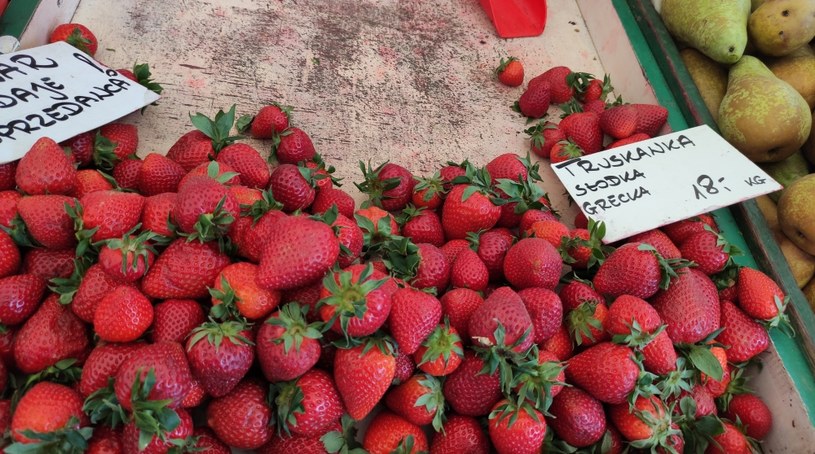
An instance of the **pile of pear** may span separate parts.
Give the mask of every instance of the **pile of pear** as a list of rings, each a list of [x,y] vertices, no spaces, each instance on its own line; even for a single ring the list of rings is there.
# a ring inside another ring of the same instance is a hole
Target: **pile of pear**
[[[815,0],[661,0],[660,14],[668,30],[680,46],[682,59],[724,138],[783,185],[783,190],[758,199],[759,204],[799,285],[815,310],[815,173],[815,131],[813,127],[815,103]]]

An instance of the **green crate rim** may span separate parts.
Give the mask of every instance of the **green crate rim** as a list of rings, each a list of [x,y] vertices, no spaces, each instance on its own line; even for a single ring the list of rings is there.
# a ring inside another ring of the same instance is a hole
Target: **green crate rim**
[[[27,27],[34,13],[41,1],[39,0],[12,0],[3,14],[0,18],[0,36],[9,35],[19,39]]]

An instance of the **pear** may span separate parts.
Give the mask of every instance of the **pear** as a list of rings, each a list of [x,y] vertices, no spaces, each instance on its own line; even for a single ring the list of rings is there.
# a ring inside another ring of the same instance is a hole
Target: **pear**
[[[806,101],[811,111],[815,106],[815,53],[810,46],[806,45],[800,48],[791,54],[769,63],[768,68],[779,78],[785,81],[798,91]]]
[[[781,230],[794,244],[809,254],[815,254],[815,174],[811,174],[799,179],[783,191],[778,203],[778,219]]]
[[[729,73],[727,90],[719,109],[718,125],[723,137],[746,156],[756,163],[775,162],[785,159],[800,149],[809,136],[812,124],[812,116],[806,101],[792,86],[778,78],[757,58],[745,55],[738,63],[732,66]]]
[[[663,0],[660,13],[666,27],[674,37],[698,50],[715,61],[726,64],[733,64],[742,57],[747,41],[747,23],[751,8],[751,0]]]
[[[772,231],[780,231],[776,202],[766,195],[763,195],[755,198],[755,200],[759,209],[767,222],[768,228]]]
[[[699,91],[704,103],[715,120],[718,121],[718,110],[727,88],[727,72],[724,67],[693,48],[686,48],[679,52],[682,59]]]
[[[811,279],[810,282],[805,285],[802,289],[803,294],[808,301],[811,308],[815,311],[815,279]]]
[[[751,13],[748,24],[748,31],[751,41],[759,51],[766,55],[773,56],[784,56],[809,43],[815,36],[815,3],[811,0],[768,0]]]
[[[780,249],[786,260],[794,278],[799,288],[801,288],[809,282],[815,274],[815,257],[802,250],[781,232],[773,232]]]
[[[802,152],[804,156],[811,164],[815,165],[815,128],[812,130],[809,138],[802,148]],[[813,112],[812,120],[815,124],[815,112]]]
[[[809,174],[809,164],[801,152],[796,152],[787,158],[778,162],[762,164],[760,167],[783,186],[786,188],[796,181],[796,180]],[[782,191],[778,191],[769,195],[773,200],[777,201],[780,196]]]

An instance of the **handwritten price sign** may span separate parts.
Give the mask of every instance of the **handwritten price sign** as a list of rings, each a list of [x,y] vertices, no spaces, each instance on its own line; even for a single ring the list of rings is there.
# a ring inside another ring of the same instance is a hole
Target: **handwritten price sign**
[[[60,42],[9,54],[0,55],[0,164],[20,159],[37,139],[47,136],[59,142],[108,123],[156,101],[159,96],[140,85],[122,76],[116,71],[106,67],[64,42]]]
[[[782,189],[778,183],[707,126],[703,125],[618,148],[551,165],[553,169],[585,215],[606,223],[606,242],[613,242],[647,230]]]

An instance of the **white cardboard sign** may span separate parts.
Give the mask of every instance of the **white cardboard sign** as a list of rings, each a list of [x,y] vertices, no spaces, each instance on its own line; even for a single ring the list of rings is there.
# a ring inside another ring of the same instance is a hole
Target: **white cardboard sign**
[[[552,164],[553,170],[586,216],[606,224],[605,242],[613,242],[670,223],[782,189],[782,186],[706,125],[705,125],[559,163]]]
[[[59,142],[106,124],[156,101],[160,97],[146,88],[122,76],[116,71],[97,62],[87,55],[64,42],[60,42],[8,54],[0,55],[0,164],[20,159],[40,137],[49,137]]]

